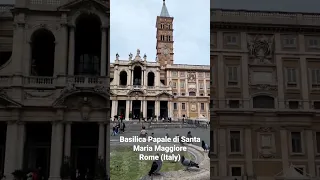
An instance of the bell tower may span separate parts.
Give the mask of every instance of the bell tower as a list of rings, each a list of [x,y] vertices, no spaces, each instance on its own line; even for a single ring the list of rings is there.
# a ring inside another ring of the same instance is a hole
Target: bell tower
[[[167,64],[173,64],[174,53],[173,52],[173,42],[174,44],[173,37],[173,20],[174,18],[170,16],[165,3],[165,0],[163,0],[163,4],[160,16],[157,16],[156,26],[157,30],[156,36],[157,40],[157,44],[156,45],[158,62],[159,62],[161,66],[163,66]]]

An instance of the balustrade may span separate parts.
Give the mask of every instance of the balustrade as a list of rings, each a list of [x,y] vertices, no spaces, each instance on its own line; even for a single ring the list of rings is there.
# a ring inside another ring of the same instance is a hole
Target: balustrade
[[[107,86],[107,81],[106,77],[98,77],[78,76],[57,77],[45,77],[33,76],[29,76],[27,77],[23,77],[22,80],[22,86],[29,87],[35,87],[33,88],[42,87],[49,87],[47,88],[55,87],[57,84],[58,79],[61,78],[63,83],[62,86],[65,86],[70,83],[80,87],[93,87],[99,85],[103,86]],[[13,84],[12,83],[13,76],[0,76],[0,87],[9,87]]]

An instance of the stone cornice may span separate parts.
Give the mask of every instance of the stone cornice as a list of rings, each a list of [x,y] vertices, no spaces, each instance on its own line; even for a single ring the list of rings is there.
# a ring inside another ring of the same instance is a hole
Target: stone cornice
[[[320,32],[320,26],[308,26],[290,25],[292,26],[285,25],[281,25],[261,24],[251,24],[226,22],[211,22],[210,28],[214,31],[217,30],[217,31],[222,29],[225,30],[233,30],[237,29],[238,30],[242,30],[248,32],[259,32],[263,31],[268,32],[280,32],[278,33],[285,32],[290,32],[309,33],[316,33]]]
[[[230,29],[237,28],[249,30],[253,30],[292,31],[311,31],[316,32],[320,31],[320,14],[312,13],[288,12],[262,11],[235,10],[221,9],[211,9],[211,25],[215,25],[210,28],[217,28]]]

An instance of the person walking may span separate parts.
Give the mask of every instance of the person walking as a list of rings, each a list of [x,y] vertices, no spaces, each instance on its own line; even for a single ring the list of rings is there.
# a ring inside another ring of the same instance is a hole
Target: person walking
[[[140,137],[146,137],[147,135],[147,131],[146,131],[144,126],[142,126],[142,130],[140,132]]]

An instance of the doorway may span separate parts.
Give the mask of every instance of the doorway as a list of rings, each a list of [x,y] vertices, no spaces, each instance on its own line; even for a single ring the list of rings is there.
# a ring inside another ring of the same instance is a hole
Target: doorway
[[[155,113],[155,101],[147,101],[147,118],[149,119],[154,117]]]
[[[140,119],[141,109],[141,101],[137,100],[133,100],[135,101],[132,101],[132,111],[133,119]]]
[[[71,157],[72,167],[79,170],[80,174],[81,175],[83,179],[85,175],[86,175],[93,177],[94,175],[96,165],[98,158],[98,147],[99,131],[99,127],[97,123],[85,122],[87,123],[75,123],[72,125],[71,138],[71,149],[72,147]],[[89,173],[87,174],[87,170],[89,170]]]
[[[42,174],[44,179],[48,179],[49,175],[50,168],[50,164],[51,136],[51,129],[52,125],[51,124],[46,122],[47,123],[27,123],[26,126],[26,138],[24,154],[24,168],[27,169],[38,169],[40,168],[42,172],[40,173]]]
[[[167,118],[168,116],[168,101],[160,101],[160,118]]]
[[[79,146],[81,147],[75,147],[74,150],[75,158],[74,160],[75,168],[79,170],[80,172],[80,174],[85,174],[89,169],[89,175],[94,176],[94,172],[98,157],[97,154],[97,148],[93,147],[83,147]]]

